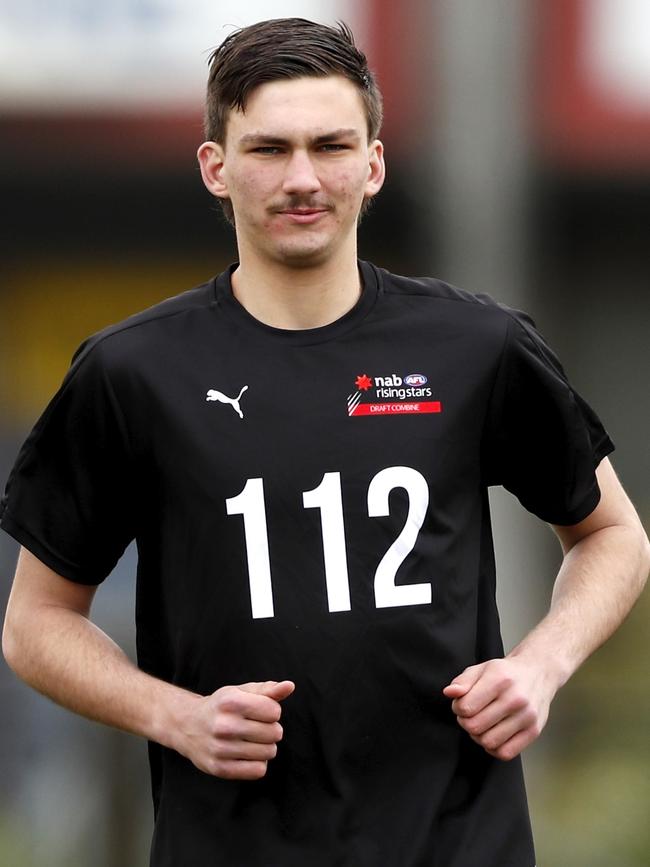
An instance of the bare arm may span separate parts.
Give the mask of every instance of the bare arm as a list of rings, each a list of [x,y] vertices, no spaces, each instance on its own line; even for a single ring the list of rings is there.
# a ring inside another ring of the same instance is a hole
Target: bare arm
[[[293,691],[293,684],[287,681],[226,686],[205,698],[143,673],[110,638],[88,619],[96,588],[75,583],[58,575],[26,550],[22,548],[8,605],[3,634],[3,652],[11,668],[30,685],[63,706],[86,717],[153,740],[181,752],[202,770],[222,777],[252,779],[265,775],[268,760],[275,756],[282,733],[279,702]]]
[[[563,685],[585,660],[614,633],[626,617],[643,590],[650,568],[650,543],[637,514],[616,476],[609,460],[605,459],[598,468],[597,475],[602,496],[598,507],[582,522],[573,526],[553,526],[562,546],[564,558],[555,582],[549,613],[535,629],[512,651],[511,656],[534,656],[547,653],[553,661],[559,686]]]
[[[574,526],[553,526],[563,548],[564,558],[556,580],[548,615],[502,660],[492,660],[467,668],[443,692],[452,700],[452,708],[461,726],[491,754],[502,759],[512,759],[537,737],[547,721],[550,703],[558,690],[590,655],[613,634],[628,614],[643,589],[650,567],[650,544],[634,508],[620,484],[608,459],[604,459],[596,471],[602,499],[596,509],[584,520]]]

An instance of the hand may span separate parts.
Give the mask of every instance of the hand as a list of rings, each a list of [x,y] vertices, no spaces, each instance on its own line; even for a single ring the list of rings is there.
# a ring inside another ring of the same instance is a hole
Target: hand
[[[550,704],[558,688],[540,664],[527,661],[522,657],[507,657],[503,659],[494,659],[467,668],[443,690],[444,695],[453,700],[451,706],[461,727],[489,754],[502,760],[511,760],[539,736],[547,721]]]
[[[252,780],[261,778],[266,774],[268,763],[277,754],[277,743],[282,739],[283,729],[279,722],[281,714],[280,702],[294,691],[295,685],[290,681],[269,681],[222,687],[207,697],[193,696],[189,711],[184,711],[176,750],[192,761],[195,766],[206,773],[226,779]]]

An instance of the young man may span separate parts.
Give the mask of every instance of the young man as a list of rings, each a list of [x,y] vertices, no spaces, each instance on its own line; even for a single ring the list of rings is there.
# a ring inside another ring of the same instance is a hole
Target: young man
[[[553,696],[588,655],[617,628],[641,590],[649,566],[648,540],[606,457],[613,446],[592,410],[570,387],[559,364],[525,315],[431,279],[407,280],[357,260],[356,229],[360,211],[382,187],[381,100],[372,75],[347,30],[293,19],[260,23],[233,34],[213,55],[208,93],[207,140],[197,151],[203,179],[235,224],[240,261],[221,276],[90,338],[77,353],[71,371],[19,455],[2,504],[2,526],[23,544],[4,630],[4,653],[19,676],[73,711],[149,738],[156,821],[151,863],[157,867],[222,863],[238,867],[533,867],[534,858],[518,753],[542,732]],[[487,486],[502,483],[529,509],[554,526],[565,553],[548,615],[505,659],[499,635]],[[138,668],[88,619],[93,595],[133,537],[139,552],[137,603]]]

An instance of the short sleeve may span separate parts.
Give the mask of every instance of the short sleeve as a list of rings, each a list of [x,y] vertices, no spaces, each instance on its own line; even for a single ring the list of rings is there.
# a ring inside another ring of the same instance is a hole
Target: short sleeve
[[[98,584],[108,575],[134,535],[135,492],[133,466],[125,425],[107,370],[101,343],[79,350],[60,389],[36,424],[21,450],[9,478],[0,507],[0,526],[43,562],[62,576],[84,584]]]
[[[508,320],[507,333],[487,415],[482,457],[485,482],[489,485],[501,484],[519,499],[523,506],[546,522],[561,525],[576,524],[589,515],[598,504],[600,496],[595,470],[602,459],[615,448],[594,410],[571,386],[558,359],[535,328],[533,321],[523,312],[507,309]]]

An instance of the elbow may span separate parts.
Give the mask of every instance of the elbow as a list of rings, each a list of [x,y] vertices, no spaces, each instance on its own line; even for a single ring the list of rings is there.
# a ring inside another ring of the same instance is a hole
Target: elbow
[[[628,548],[631,567],[631,573],[636,583],[636,592],[635,601],[640,596],[644,589],[650,574],[650,541],[638,517],[634,526],[627,526],[632,537]]]
[[[641,544],[642,552],[641,556],[642,564],[641,571],[640,569],[641,591],[644,587],[650,574],[650,541],[643,527],[641,531],[642,535]]]
[[[9,609],[6,614],[2,634],[2,652],[5,660],[10,668],[16,672],[16,660],[18,656],[18,645],[15,628]]]
[[[10,669],[21,679],[25,680],[25,644],[21,637],[24,633],[24,628],[21,628],[20,620],[10,604],[6,612],[2,635],[2,652],[5,660]]]
[[[630,577],[630,584],[636,592],[635,598],[639,597],[645,586],[650,573],[650,541],[643,525],[638,515],[634,513],[631,519],[625,522],[621,522],[620,526],[626,534],[627,538],[621,556],[628,565],[628,573]]]

